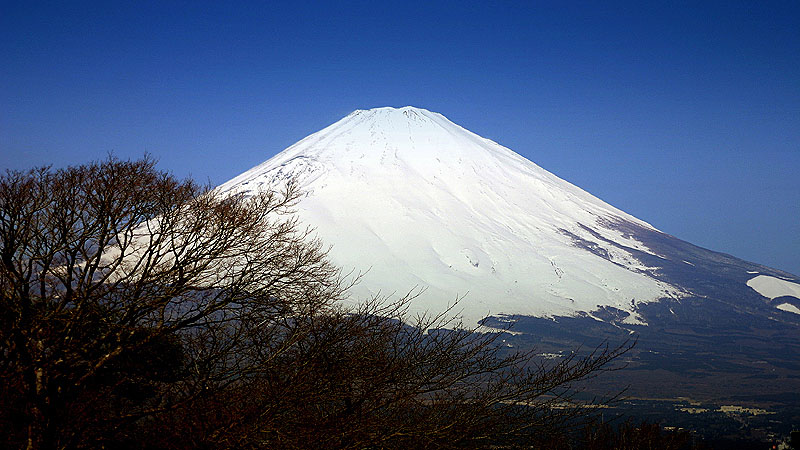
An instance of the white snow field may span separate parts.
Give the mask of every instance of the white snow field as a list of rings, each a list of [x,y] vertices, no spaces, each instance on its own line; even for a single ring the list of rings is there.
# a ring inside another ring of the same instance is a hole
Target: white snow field
[[[250,193],[295,178],[307,193],[298,206],[299,218],[315,228],[322,241],[331,245],[330,259],[345,270],[367,272],[351,293],[353,301],[377,294],[400,296],[417,287],[425,292],[413,301],[411,312],[441,312],[463,295],[456,309],[469,325],[489,315],[513,314],[545,317],[590,312],[604,305],[631,312],[628,322],[641,323],[635,304],[683,295],[680,289],[648,276],[646,267],[629,253],[603,239],[652,254],[643,244],[603,224],[608,220],[624,220],[649,229],[654,227],[608,204],[543,169],[509,149],[458,126],[440,114],[413,107],[358,110],[326,128],[307,137],[263,163],[219,186],[222,193]],[[563,229],[609,252],[610,260],[573,245],[573,240]],[[595,236],[580,225],[588,227],[604,239]]]
[[[763,296],[772,299],[785,296],[790,296],[800,299],[800,284],[779,278],[765,275],[759,275],[747,281],[747,285]],[[775,307],[782,310],[800,315],[800,308],[789,303],[783,303]]]
[[[763,275],[759,275],[747,281],[747,285],[763,296],[772,299],[784,296],[791,296],[800,299],[800,284],[772,276]]]
[[[784,303],[779,305],[775,308],[785,311],[794,313],[800,315],[800,308],[788,303]]]

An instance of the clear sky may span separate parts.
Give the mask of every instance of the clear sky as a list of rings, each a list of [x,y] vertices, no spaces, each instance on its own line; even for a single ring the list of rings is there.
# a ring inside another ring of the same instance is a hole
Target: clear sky
[[[49,2],[0,0],[0,167],[20,169],[49,163],[57,167],[101,158],[111,151],[122,158],[153,154],[163,169],[218,185],[356,109],[413,105],[442,113],[456,123],[515,150],[546,169],[668,233],[699,245],[800,275],[800,1],[706,2],[438,2],[434,1],[298,2]]]

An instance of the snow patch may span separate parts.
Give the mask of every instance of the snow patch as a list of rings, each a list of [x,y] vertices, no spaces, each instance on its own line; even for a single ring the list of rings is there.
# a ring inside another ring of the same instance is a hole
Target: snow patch
[[[747,281],[747,285],[763,296],[772,299],[784,296],[791,296],[800,299],[800,284],[775,277],[764,275],[759,275]]]
[[[784,303],[782,304],[777,306],[777,310],[778,309],[785,311],[794,313],[800,315],[800,308],[788,303]]]
[[[634,312],[622,320],[622,323],[630,325],[648,326],[648,324],[638,313]]]

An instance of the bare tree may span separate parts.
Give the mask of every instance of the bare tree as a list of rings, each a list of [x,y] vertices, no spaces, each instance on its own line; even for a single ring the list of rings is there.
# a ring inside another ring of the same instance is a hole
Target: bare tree
[[[274,322],[316,308],[340,294],[336,269],[326,261],[323,251],[287,213],[298,197],[292,184],[280,193],[272,191],[247,199],[217,196],[189,181],[181,181],[155,170],[152,159],[130,162],[110,158],[102,162],[59,170],[38,169],[27,172],[10,172],[0,179],[0,288],[2,292],[2,375],[4,384],[16,390],[14,405],[27,425],[24,438],[27,448],[65,448],[116,421],[132,420],[191,399],[203,384],[231,379],[248,370],[243,337],[255,325],[267,328]],[[146,402],[124,399],[132,377],[146,377],[152,392]],[[163,357],[165,351],[179,361],[162,361],[168,366],[156,374],[136,360],[150,351],[152,358]],[[113,398],[126,404],[116,417],[99,414]],[[213,335],[214,347],[201,348],[193,343],[209,339]],[[167,373],[167,369],[193,372],[194,377]],[[172,384],[166,395],[162,386]],[[209,371],[203,365],[216,365]]]
[[[0,293],[0,338],[2,390],[0,400],[0,430],[5,446],[34,449],[98,448],[479,448],[547,435],[582,410],[572,399],[576,383],[596,375],[629,347],[603,348],[550,365],[538,361],[533,353],[509,353],[496,344],[497,335],[466,327],[446,314],[411,318],[404,312],[409,298],[391,304],[377,298],[350,309],[340,305],[345,291],[338,269],[329,263],[322,248],[290,213],[300,194],[294,186],[249,197],[222,195],[155,170],[153,160],[121,161],[111,158],[102,162],[59,170],[37,169],[27,172],[10,172],[0,178]]]

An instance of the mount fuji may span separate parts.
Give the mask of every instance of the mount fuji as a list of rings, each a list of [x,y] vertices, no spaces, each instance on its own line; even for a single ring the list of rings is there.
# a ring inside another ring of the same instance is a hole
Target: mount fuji
[[[636,333],[641,342],[630,366],[649,373],[673,372],[685,376],[729,375],[741,393],[761,382],[751,375],[768,374],[796,389],[800,376],[800,280],[795,275],[694,246],[616,208],[552,174],[509,149],[458,126],[440,114],[419,107],[360,109],[218,187],[217,192],[247,194],[295,180],[305,193],[297,208],[301,221],[313,227],[321,240],[331,246],[329,256],[337,266],[364,274],[351,293],[354,302],[375,295],[401,296],[414,289],[421,291],[410,306],[414,312],[441,312],[459,298],[456,308],[466,323],[506,329],[513,322],[510,345],[557,349],[569,344],[584,344]]]

